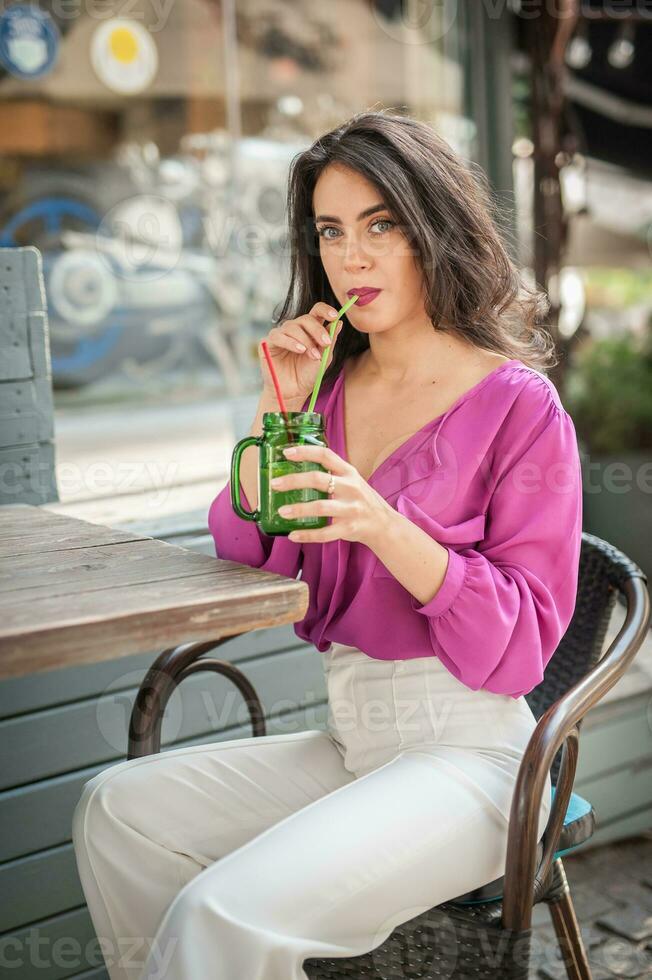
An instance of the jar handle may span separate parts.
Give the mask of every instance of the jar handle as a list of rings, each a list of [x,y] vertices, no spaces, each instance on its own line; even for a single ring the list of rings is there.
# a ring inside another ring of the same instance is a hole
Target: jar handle
[[[263,437],[248,436],[237,443],[233,451],[231,465],[230,487],[232,508],[238,516],[245,520],[257,522],[260,520],[260,510],[250,511],[246,511],[242,506],[240,499],[240,464],[243,451],[251,445],[255,445],[261,448],[263,441]]]

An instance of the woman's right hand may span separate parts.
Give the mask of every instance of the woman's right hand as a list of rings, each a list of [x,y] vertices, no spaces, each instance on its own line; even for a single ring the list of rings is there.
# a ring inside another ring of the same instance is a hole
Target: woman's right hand
[[[284,399],[288,402],[303,402],[311,395],[318,373],[323,350],[330,345],[325,371],[332,361],[334,343],[342,328],[342,319],[338,325],[331,345],[329,332],[331,323],[337,317],[337,310],[324,302],[317,302],[309,313],[296,318],[286,320],[269,331],[266,340]],[[275,386],[260,341],[258,348],[264,391],[276,398]],[[317,350],[317,357],[311,355],[311,350]],[[323,326],[323,320],[330,322]],[[305,349],[300,350],[298,344]]]

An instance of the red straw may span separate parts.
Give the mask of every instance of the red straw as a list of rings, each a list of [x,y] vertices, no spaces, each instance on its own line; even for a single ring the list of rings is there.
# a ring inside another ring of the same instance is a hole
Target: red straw
[[[283,398],[280,386],[268,347],[267,342],[263,340],[261,344],[274,385],[281,411],[285,417],[286,427],[289,421],[286,407]],[[291,434],[288,429],[288,435],[292,438]]]

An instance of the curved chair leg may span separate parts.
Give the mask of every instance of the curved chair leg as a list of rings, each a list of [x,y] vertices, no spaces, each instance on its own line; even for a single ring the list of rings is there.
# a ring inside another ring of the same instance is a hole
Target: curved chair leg
[[[248,708],[254,737],[264,735],[266,730],[264,710],[253,686],[244,674],[230,662],[202,656],[234,637],[229,636],[217,640],[187,643],[164,651],[158,656],[147,672],[139,688],[133,707],[130,720],[127,758],[132,759],[159,752],[163,716],[170,697],[180,682],[190,674],[205,670],[211,670],[224,675],[236,685],[243,697]]]
[[[555,884],[544,899],[549,908],[555,931],[559,944],[563,961],[569,980],[593,980],[585,947],[581,935],[567,880],[561,859],[557,858],[553,863]]]

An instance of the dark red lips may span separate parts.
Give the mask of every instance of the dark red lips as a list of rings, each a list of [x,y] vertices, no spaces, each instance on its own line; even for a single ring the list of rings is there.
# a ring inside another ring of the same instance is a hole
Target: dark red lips
[[[355,305],[357,307],[365,306],[376,298],[382,290],[373,288],[365,288],[358,290],[353,289],[347,292],[348,297],[358,294],[359,298]]]

